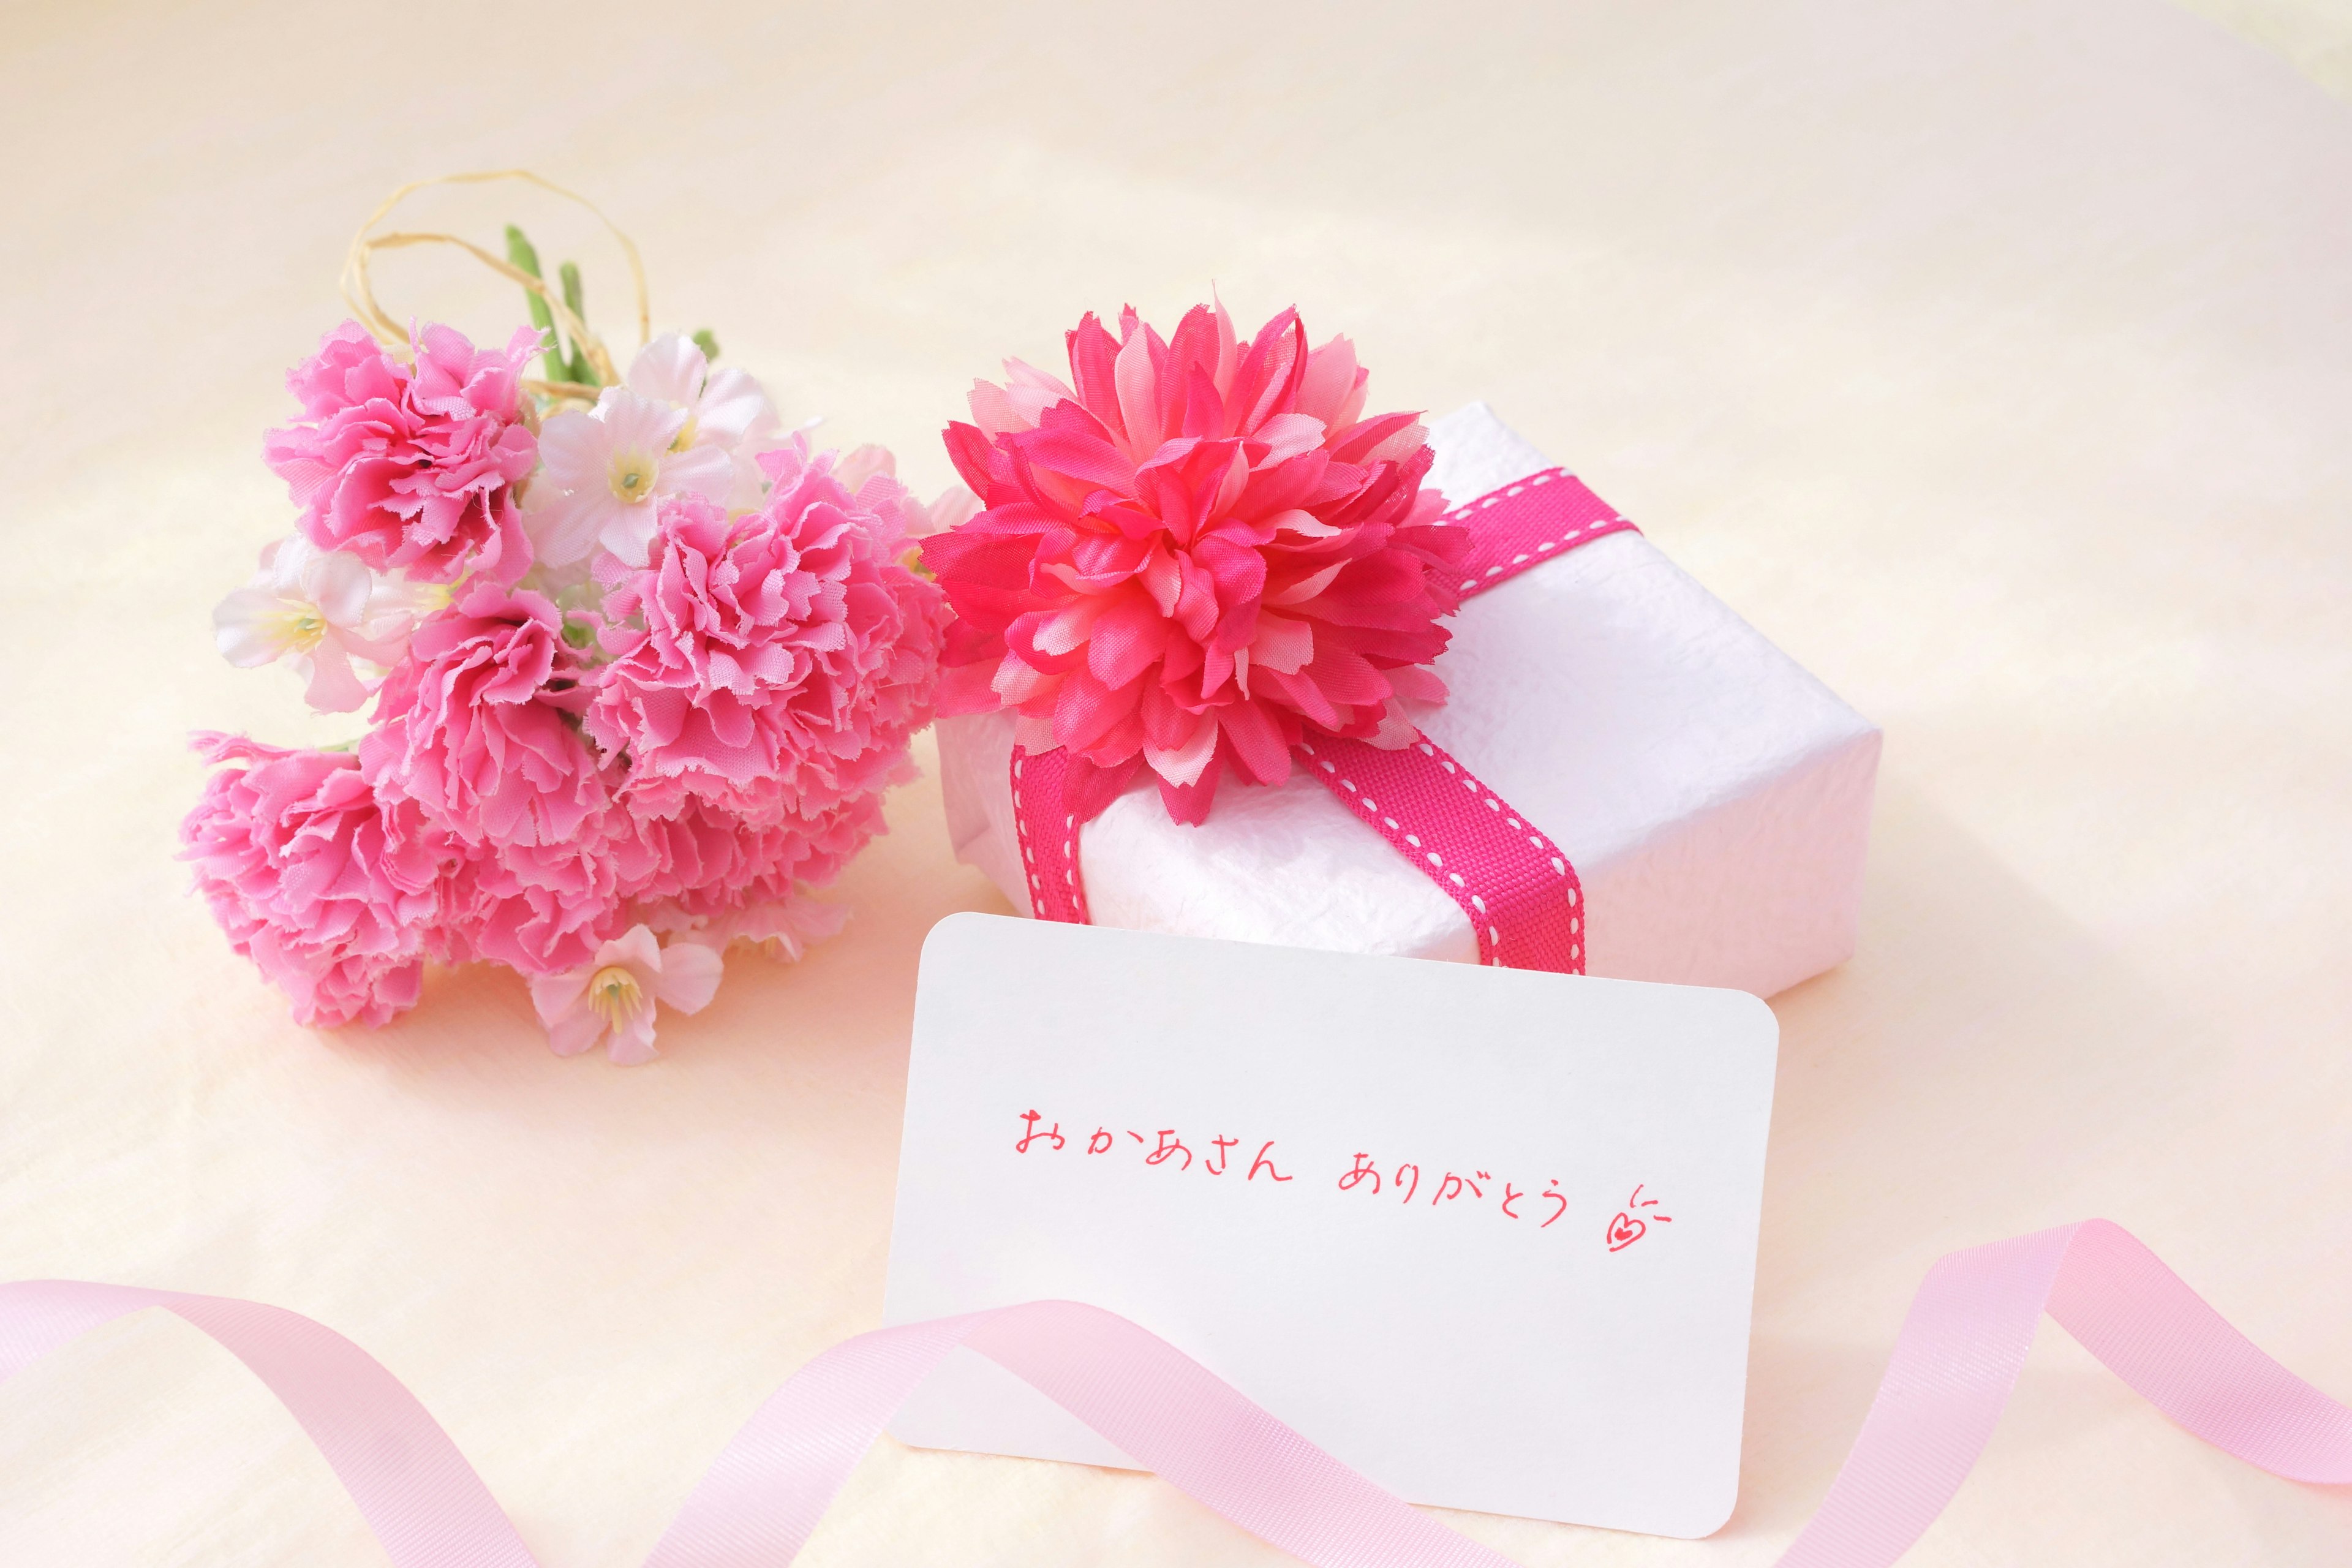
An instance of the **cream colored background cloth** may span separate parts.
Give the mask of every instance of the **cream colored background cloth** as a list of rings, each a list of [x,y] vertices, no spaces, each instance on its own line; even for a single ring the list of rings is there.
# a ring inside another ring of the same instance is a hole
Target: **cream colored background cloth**
[[[799,6],[11,7],[0,47],[5,772],[0,773],[0,1277],[69,1275],[260,1297],[317,1315],[384,1359],[449,1426],[551,1568],[635,1564],[735,1425],[796,1364],[877,1319],[916,944],[940,913],[997,901],[949,856],[933,787],[915,785],[843,888],[856,922],[797,971],[739,958],[709,1012],[667,1026],[657,1066],[551,1058],[510,975],[448,974],[396,1028],[313,1037],[224,945],[170,857],[200,774],[181,737],[196,726],[323,739],[287,674],[233,672],[211,653],[207,611],[293,512],[257,454],[287,366],[340,318],[331,283],[351,227],[400,180],[458,168],[527,164],[599,198],[645,245],[659,325],[702,327],[839,440],[890,439],[927,490],[949,477],[934,433],[1001,353],[1048,362],[1084,308],[1174,315],[1214,284],[1252,322],[1295,300],[1314,331],[1355,335],[1383,406],[1490,401],[1888,734],[1860,956],[1777,1002],[1785,1034],[1763,1238],[1742,1504],[1722,1536],[1685,1544],[1465,1515],[1460,1526],[1528,1564],[1763,1564],[1817,1503],[1862,1416],[1911,1289],[1944,1250],[2093,1214],[2133,1227],[2273,1353],[2352,1399],[2352,109],[2210,21],[2140,0],[1682,0],[1483,9],[1252,3],[1128,7]],[[0,1563],[74,1564],[381,1562],[330,1473],[257,1384],[188,1329],[145,1321],[89,1341],[0,1392]],[[2339,1561],[2352,1542],[2352,1497],[2283,1484],[2200,1447],[2050,1331],[1979,1472],[1914,1562],[2170,1564]],[[1253,1564],[1274,1554],[1151,1479],[883,1446],[807,1554],[815,1564]],[[386,258],[385,303],[502,336],[521,301],[451,258]],[[423,211],[488,237],[509,214],[588,269],[591,310],[614,325],[618,263],[558,209],[463,192]]]

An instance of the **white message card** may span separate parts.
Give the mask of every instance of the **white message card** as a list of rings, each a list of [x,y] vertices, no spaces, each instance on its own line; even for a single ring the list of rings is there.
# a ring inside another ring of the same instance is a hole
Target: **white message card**
[[[1745,994],[957,914],[932,930],[922,954],[885,1318],[897,1323],[1042,1299],[1072,1299],[1119,1312],[1170,1341],[1338,1458],[1412,1501],[1690,1538],[1719,1529],[1735,1502],[1760,1197],[1778,1037],[1774,1016]],[[1120,1451],[977,1352],[959,1350],[899,1415],[893,1434],[919,1446],[1132,1467]]]

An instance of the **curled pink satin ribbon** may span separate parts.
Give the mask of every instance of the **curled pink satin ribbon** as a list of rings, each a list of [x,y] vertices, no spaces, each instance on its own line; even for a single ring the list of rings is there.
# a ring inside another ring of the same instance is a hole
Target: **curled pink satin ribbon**
[[[1225,1517],[1317,1568],[1509,1568],[1506,1559],[1444,1527],[1348,1468],[1163,1341],[1118,1316],[1075,1302],[1045,1301],[875,1331],[824,1351],[772,1396],[730,1441],[656,1548],[647,1568],[774,1568],[791,1562],[898,1405],[955,1346],[967,1344],[1023,1377],[1140,1462]],[[1886,1568],[1906,1551],[1958,1490],[2005,1406],[2043,1310],[2175,1422],[2238,1458],[2294,1481],[2352,1485],[2352,1413],[2262,1353],[2126,1230],[2092,1220],[1950,1254],[1932,1268],[1912,1304],[1869,1415],[1821,1508],[1780,1560],[1780,1568]],[[300,1315],[255,1302],[105,1285],[42,1281],[0,1286],[0,1382],[89,1329],[147,1307],[164,1308],[208,1332],[268,1383],[317,1443],[399,1568],[536,1568],[517,1531],[444,1431],[394,1377],[355,1345]]]

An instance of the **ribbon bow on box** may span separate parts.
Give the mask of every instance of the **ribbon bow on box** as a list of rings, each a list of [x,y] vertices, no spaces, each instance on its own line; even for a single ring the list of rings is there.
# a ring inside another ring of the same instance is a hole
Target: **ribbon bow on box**
[[[1363,416],[1365,377],[1344,337],[1312,350],[1292,311],[1240,342],[1222,310],[1202,307],[1165,341],[1129,311],[1117,337],[1090,316],[1069,336],[1070,383],[1013,362],[1005,385],[980,383],[947,445],[984,510],[922,548],[954,612],[943,647],[940,739],[943,793],[957,851],[1039,918],[1499,963],[1776,992],[1851,952],[1877,731],[1655,550],[1613,509],[1475,405],[1426,430],[1412,414]],[[1414,870],[1407,878],[1290,775],[1301,769]],[[1164,811],[1127,787],[1148,772]],[[1108,811],[1085,857],[1080,835]]]
[[[1584,973],[1583,902],[1580,881],[1564,851],[1424,733],[1396,748],[1311,728],[1291,746],[1297,763],[1348,806],[1462,910],[1475,937],[1482,963],[1572,973]],[[1555,467],[1446,512],[1438,525],[1463,530],[1469,543],[1458,573],[1462,596],[1483,592],[1559,553],[1634,527],[1567,471]],[[1034,911],[1040,918],[1080,924],[1089,921],[1077,853],[1080,830],[1109,802],[1107,795],[1073,791],[1071,754],[1061,747],[1034,754],[1016,745],[1010,772],[1022,854]]]
[[[1559,552],[1633,526],[1562,469],[1549,469],[1442,514],[1439,493],[1420,488],[1433,458],[1414,415],[1361,416],[1367,378],[1344,337],[1310,352],[1296,311],[1285,311],[1242,342],[1222,306],[1194,309],[1168,342],[1128,311],[1118,341],[1091,315],[1069,337],[1075,387],[1014,362],[1008,388],[980,384],[971,398],[979,426],[951,426],[949,449],[987,510],[923,549],[961,617],[949,645],[948,711],[1015,707],[1024,717],[1010,774],[1026,889],[1038,917],[1083,924],[1090,918],[1076,851],[1080,831],[1147,764],[1178,821],[1203,820],[1223,773],[1271,784],[1303,765],[1463,910],[1486,963],[1582,973],[1581,892],[1567,855],[1409,721],[1402,703],[1444,695],[1426,666],[1448,642],[1439,619],[1472,595]]]

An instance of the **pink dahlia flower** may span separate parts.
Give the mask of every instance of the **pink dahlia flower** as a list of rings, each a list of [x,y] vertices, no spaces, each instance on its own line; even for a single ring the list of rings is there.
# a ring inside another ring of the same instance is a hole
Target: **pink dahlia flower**
[[[970,399],[976,424],[949,426],[949,453],[986,509],[921,548],[955,612],[946,648],[942,711],[1017,709],[1023,746],[1068,749],[1088,797],[1101,801],[1148,764],[1172,817],[1201,822],[1225,770],[1263,784],[1287,777],[1291,748],[1308,729],[1399,745],[1415,731],[1402,701],[1443,700],[1443,686],[1425,667],[1445,647],[1466,535],[1436,522],[1444,499],[1419,487],[1433,458],[1413,414],[1362,415],[1366,378],[1344,337],[1310,351],[1296,311],[1284,311],[1243,342],[1222,307],[1195,307],[1168,340],[1126,310],[1116,340],[1091,313],[1067,337],[1073,387],[1014,361],[1006,386],[978,383]]]
[[[374,729],[361,744],[360,758],[370,782],[387,797],[414,801],[431,823],[467,845],[545,850],[559,866],[603,834],[600,819],[609,797],[600,761],[581,735],[572,714],[586,700],[577,655],[563,640],[562,616],[551,603],[540,595],[483,582],[419,627],[377,695]]]
[[[901,562],[908,510],[922,512],[894,479],[876,474],[855,497],[834,477],[830,454],[811,458],[798,444],[762,456],[772,486],[761,510],[731,518],[714,501],[686,495],[663,502],[647,566],[617,574],[604,601],[603,649],[610,655],[583,718],[587,732],[609,753],[627,757],[629,804],[641,816],[671,816],[690,797],[766,826],[787,812],[809,822],[825,818],[840,803],[879,792],[903,770],[908,739],[931,719],[943,606],[938,589]]]
[[[268,433],[264,456],[304,509],[299,525],[321,551],[347,551],[377,571],[397,570],[422,580],[448,583],[471,570],[510,584],[530,565],[530,547],[520,524],[516,490],[537,463],[537,441],[521,421],[520,393],[524,363],[540,346],[539,333],[520,329],[503,351],[478,350],[451,328],[429,325],[415,341],[413,367],[384,351],[359,323],[348,321],[323,339],[317,353],[288,374],[289,385],[302,404],[304,419]]]
[[[234,946],[289,997],[299,1023],[334,1027],[356,1018],[378,1026],[417,1001],[428,934],[436,918],[437,857],[414,808],[380,804],[351,754],[285,750],[210,732],[195,738],[199,752],[217,767],[182,827],[183,858],[194,863],[196,887]]]

